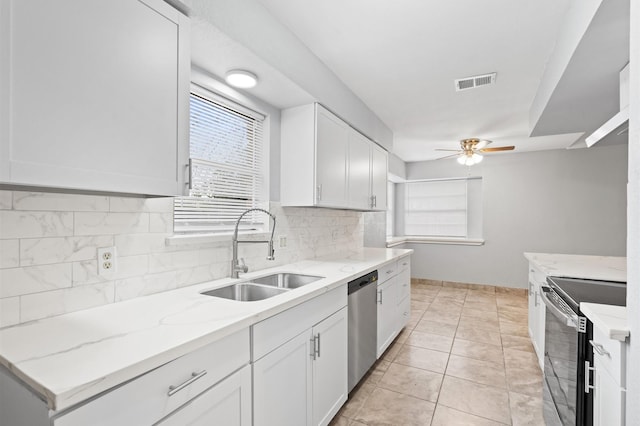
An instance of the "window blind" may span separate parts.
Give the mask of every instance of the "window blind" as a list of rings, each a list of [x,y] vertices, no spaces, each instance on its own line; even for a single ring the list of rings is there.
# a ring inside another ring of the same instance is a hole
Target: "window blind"
[[[241,213],[250,208],[265,207],[265,171],[263,153],[263,119],[246,114],[241,108],[235,109],[193,92],[190,97],[190,139],[191,187],[189,196],[176,198],[174,205],[174,232],[207,231],[232,231]],[[254,213],[244,216],[240,229],[260,229],[265,225],[265,214]]]
[[[437,181],[407,182],[406,187],[405,214],[405,235],[430,236],[467,237],[467,180],[444,180]]]

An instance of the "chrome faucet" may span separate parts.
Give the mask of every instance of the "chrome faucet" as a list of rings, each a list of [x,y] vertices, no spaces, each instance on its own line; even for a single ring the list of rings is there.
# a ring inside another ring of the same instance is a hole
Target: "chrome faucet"
[[[233,257],[231,263],[231,278],[238,278],[239,272],[246,273],[248,268],[243,259],[241,263],[238,258],[238,243],[268,243],[267,260],[274,260],[274,250],[273,239],[276,223],[276,217],[268,211],[260,208],[254,208],[244,211],[238,218],[236,223],[232,241],[233,251]],[[267,214],[272,220],[272,230],[270,240],[238,240],[238,229],[241,219],[248,213],[253,212],[254,211],[259,211]]]

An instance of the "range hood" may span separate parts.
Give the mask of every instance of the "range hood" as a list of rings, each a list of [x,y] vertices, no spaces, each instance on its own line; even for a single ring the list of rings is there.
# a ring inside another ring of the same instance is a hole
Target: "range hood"
[[[598,142],[612,134],[618,136],[622,134],[628,130],[629,110],[629,64],[627,64],[620,73],[620,111],[591,134],[585,140],[587,147],[591,147]]]

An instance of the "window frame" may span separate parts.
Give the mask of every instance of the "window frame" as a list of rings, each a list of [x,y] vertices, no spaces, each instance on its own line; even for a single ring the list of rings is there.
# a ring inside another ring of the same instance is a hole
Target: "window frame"
[[[232,111],[236,114],[242,115],[262,122],[260,169],[261,179],[261,186],[254,191],[253,207],[268,209],[269,205],[269,142],[270,115],[261,112],[261,108],[250,101],[241,103],[222,95],[219,91],[209,87],[212,84],[200,84],[196,82],[191,82],[189,98],[193,95]],[[186,224],[176,218],[176,208],[181,200],[196,198],[187,195],[175,198],[173,215],[174,219],[174,235],[178,236],[201,235],[220,235],[231,234],[236,223],[231,221],[217,225]],[[267,215],[261,214],[249,214],[244,217],[239,230],[245,234],[257,234],[269,232],[270,226]],[[190,114],[189,160],[191,166],[191,112]],[[191,181],[190,170],[187,170],[189,180]]]

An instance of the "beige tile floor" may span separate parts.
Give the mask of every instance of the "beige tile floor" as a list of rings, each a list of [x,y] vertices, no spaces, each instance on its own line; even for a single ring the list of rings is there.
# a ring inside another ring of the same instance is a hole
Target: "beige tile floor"
[[[479,290],[463,288],[453,283],[444,286],[412,283],[412,316],[408,325],[351,394],[349,399],[332,422],[330,426],[387,425],[402,426],[483,425],[545,425],[542,416],[542,376],[527,333],[527,300],[524,292],[502,292],[500,288],[483,287]]]

